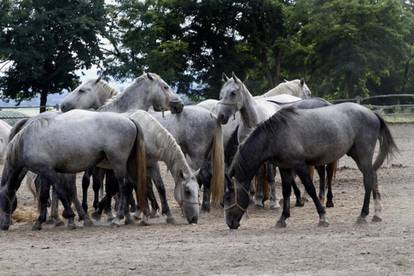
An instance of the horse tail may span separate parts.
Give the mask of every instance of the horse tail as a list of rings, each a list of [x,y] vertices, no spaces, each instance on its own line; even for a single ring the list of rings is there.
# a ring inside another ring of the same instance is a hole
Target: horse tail
[[[15,126],[11,128],[9,136],[9,142],[13,139],[18,132],[23,128],[29,119],[30,118],[26,118],[19,120],[15,125]]]
[[[146,159],[145,142],[142,129],[140,125],[134,120],[132,120],[136,127],[137,132],[135,140],[135,144],[134,149],[135,147],[136,171],[137,179],[135,192],[140,210],[144,212],[146,200]]]
[[[379,153],[373,165],[373,167],[375,171],[379,169],[379,168],[383,163],[385,159],[393,155],[394,152],[398,152],[398,148],[387,125],[383,119],[379,114],[375,113],[380,123],[380,128],[378,137],[379,143]]]
[[[212,196],[212,206],[218,206],[223,198],[224,190],[224,170],[225,166],[224,163],[224,151],[222,131],[221,125],[217,121],[217,126],[215,130],[212,142],[211,152],[212,170],[212,176],[210,184]]]

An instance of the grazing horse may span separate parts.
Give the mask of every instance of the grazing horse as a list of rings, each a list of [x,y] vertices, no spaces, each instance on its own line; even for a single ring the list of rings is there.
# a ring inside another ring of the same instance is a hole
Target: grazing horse
[[[153,176],[155,172],[151,172],[154,168],[158,168],[158,161],[162,161],[166,164],[174,179],[175,185],[174,196],[179,205],[182,209],[184,215],[189,223],[197,223],[199,214],[199,206],[198,199],[199,189],[195,174],[190,168],[180,147],[172,136],[155,118],[145,111],[139,110],[128,117],[141,126],[145,139],[145,143],[147,167],[148,176]],[[159,191],[162,203],[162,214],[166,214],[168,223],[173,223],[174,219],[167,201],[165,189]],[[108,203],[117,191],[110,187],[108,188],[104,200]],[[99,212],[94,212],[94,217],[98,220],[103,208],[98,208]],[[147,188],[152,190],[152,183],[149,177],[147,179]],[[104,207],[110,208],[109,205]]]
[[[247,88],[240,79],[239,79],[233,74],[232,78],[228,78],[221,89],[220,96],[221,100],[217,103],[217,116],[219,121],[223,124],[227,124],[230,118],[240,111],[241,121],[238,130],[238,141],[240,145],[244,140],[259,123],[267,119],[280,109],[278,105],[270,102],[264,99],[255,99],[250,93]],[[263,207],[265,198],[263,190],[268,186],[259,182],[257,186],[257,190],[255,202],[256,206]],[[271,189],[270,198],[270,208],[279,208],[276,198],[274,174],[269,184]],[[271,174],[269,174],[270,166],[266,163],[258,172],[256,179],[259,181],[267,180]]]
[[[63,215],[73,224],[74,214],[70,206],[68,198],[59,182],[58,173],[77,173],[97,164],[108,165],[113,169],[118,182],[121,198],[115,223],[124,218],[126,223],[132,222],[126,203],[131,196],[133,178],[137,179],[137,192],[140,196],[140,206],[144,206],[143,199],[145,192],[145,147],[141,127],[124,116],[113,113],[100,114],[88,111],[76,110],[64,114],[46,112],[30,119],[22,130],[16,134],[8,146],[6,159],[0,185],[0,230],[8,230],[10,223],[11,205],[15,200],[16,193],[25,174],[26,169],[43,176],[50,184],[54,185],[57,193],[65,209]],[[47,197],[41,197],[40,202],[42,210],[38,220],[39,225],[46,220]],[[43,191],[43,196],[50,191]]]
[[[271,161],[279,167],[282,178],[283,198],[283,210],[280,218],[276,225],[281,228],[286,226],[286,220],[290,215],[290,203],[291,183],[294,170],[302,181],[307,192],[311,196],[319,215],[319,225],[324,226],[328,225],[325,215],[325,209],[320,202],[308,172],[307,165],[320,165],[332,163],[346,154],[353,158],[362,174],[365,190],[364,202],[358,222],[364,223],[369,212],[370,196],[372,192],[375,204],[375,213],[372,221],[381,221],[381,205],[376,172],[386,158],[398,149],[384,120],[377,114],[362,106],[352,103],[345,103],[336,105],[312,109],[297,109],[290,107],[284,108],[256,128],[239,148],[233,161],[226,180],[224,201],[226,222],[230,229],[238,229],[242,217],[248,206],[249,200],[248,191],[252,178],[264,161]],[[379,140],[379,153],[374,163],[372,161],[377,140]]]
[[[186,156],[192,169],[197,170],[203,167],[212,168],[212,173],[210,178],[203,183],[204,187],[202,210],[209,211],[210,197],[210,188],[212,189],[213,203],[218,204],[222,197],[224,173],[224,152],[222,139],[221,126],[210,112],[201,107],[193,106],[188,106],[183,109],[181,113],[174,114],[173,110],[161,113],[157,112],[151,113],[173,136]],[[148,110],[151,105],[151,101],[147,99],[147,95],[150,91],[145,84],[151,81],[157,83],[158,87],[165,89],[167,86],[161,78],[155,74],[151,73],[142,76],[135,80],[133,84],[122,93],[108,100],[105,105],[101,106],[97,111],[127,112],[132,113],[139,109]],[[83,84],[68,95],[76,93],[72,97],[67,96],[62,103],[65,107],[64,111],[71,109],[80,107],[88,109],[95,106],[96,102],[88,100],[89,105],[84,105],[79,103],[84,103],[83,98],[97,98],[90,95],[93,94],[106,94],[102,91],[109,88],[103,88],[99,82],[89,87],[88,93],[79,93],[79,90],[84,90]],[[156,174],[152,176],[154,183],[158,190],[165,190],[164,185],[160,176],[159,169],[150,170]],[[163,103],[168,103],[169,99],[164,96],[154,108],[156,110],[166,110],[160,106]],[[205,162],[211,162],[211,165],[205,165]],[[158,93],[159,97],[165,94]],[[212,161],[206,160],[208,157]]]

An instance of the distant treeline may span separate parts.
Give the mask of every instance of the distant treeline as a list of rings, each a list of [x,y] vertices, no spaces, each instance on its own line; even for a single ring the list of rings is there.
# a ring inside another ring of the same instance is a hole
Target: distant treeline
[[[273,87],[285,79],[304,78],[314,95],[333,99],[382,94],[414,92],[414,2],[405,0],[306,0],[290,1],[265,0],[249,1],[205,0],[133,0],[111,1],[105,5],[105,0],[91,1],[68,1],[0,0],[0,65],[10,63],[0,77],[0,86],[3,96],[18,99],[30,98],[37,94],[45,95],[73,87],[76,83],[75,69],[89,68],[92,64],[100,65],[103,74],[120,79],[134,77],[145,71],[151,71],[159,74],[182,93],[195,97],[217,98],[221,85],[221,74],[234,72],[245,81],[252,93],[259,94]]]

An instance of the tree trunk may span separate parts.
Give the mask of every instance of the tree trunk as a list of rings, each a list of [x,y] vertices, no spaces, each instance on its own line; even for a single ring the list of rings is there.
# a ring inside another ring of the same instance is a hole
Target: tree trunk
[[[353,86],[352,73],[349,71],[348,70],[345,74],[344,87],[344,95],[346,99],[351,99],[349,98],[353,97]]]
[[[40,93],[40,113],[44,112],[46,111],[47,97],[47,91],[43,90]]]

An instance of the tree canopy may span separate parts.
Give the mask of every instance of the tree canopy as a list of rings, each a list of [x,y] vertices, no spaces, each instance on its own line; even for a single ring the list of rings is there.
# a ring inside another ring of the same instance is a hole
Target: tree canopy
[[[100,48],[99,34],[104,32],[105,24],[105,17],[104,0],[92,1],[84,1],[64,0],[60,1],[44,0],[22,0],[18,1],[0,0],[0,56],[4,61],[9,63],[8,68],[0,78],[0,87],[3,97],[20,100],[29,99],[39,94],[41,98],[41,106],[45,106],[48,93],[57,93],[74,86],[78,78],[75,74],[76,69],[88,68],[93,64],[97,64],[103,57]]]
[[[20,99],[30,98],[37,93],[54,93],[70,87],[76,79],[74,70],[102,62],[105,74],[120,80],[136,77],[144,71],[157,72],[179,92],[199,98],[217,98],[220,90],[222,72],[234,72],[245,82],[253,94],[261,94],[285,79],[304,78],[315,95],[331,98],[349,98],[369,95],[414,92],[414,86],[414,6],[412,1],[404,0],[295,0],[235,0],[116,0],[108,2],[104,8],[104,1],[69,1],[26,0],[14,1],[0,0],[0,59],[12,61],[12,65],[0,80],[0,88],[5,96]],[[106,47],[100,47],[100,34]]]

